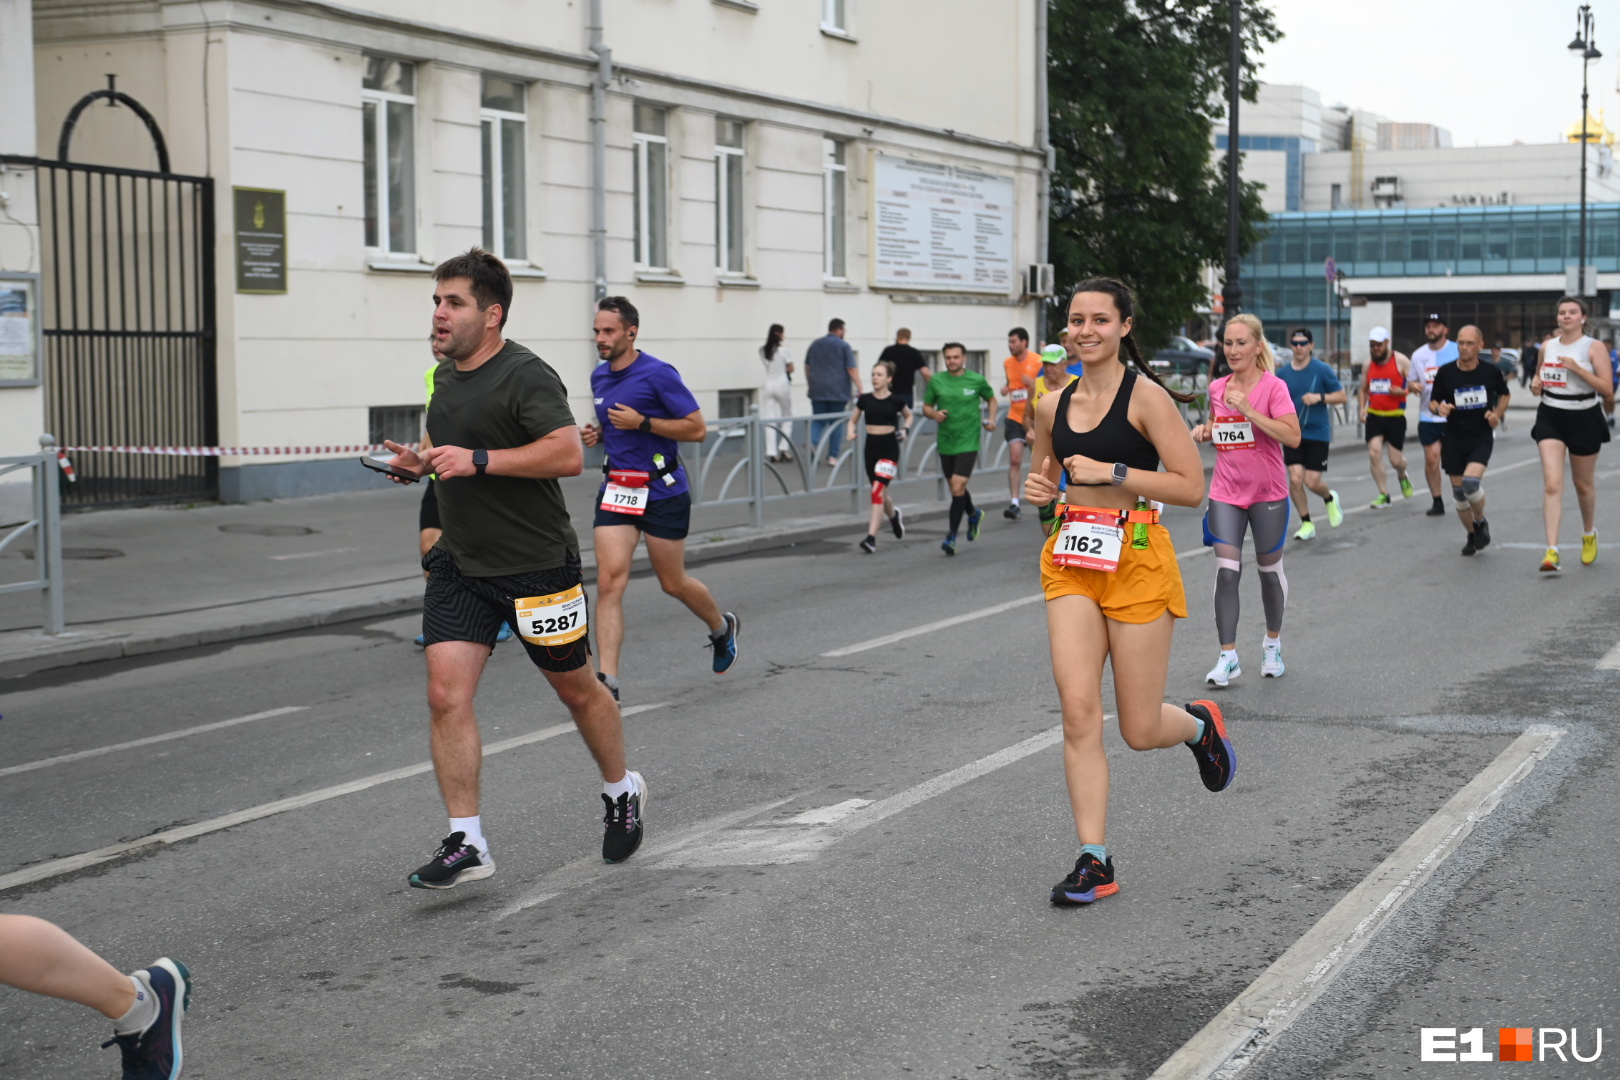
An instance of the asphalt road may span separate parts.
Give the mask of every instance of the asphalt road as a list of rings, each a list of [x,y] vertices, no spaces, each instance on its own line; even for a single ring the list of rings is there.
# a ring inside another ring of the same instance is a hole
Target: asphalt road
[[[369,786],[87,869],[0,891],[0,909],[50,917],[127,970],[163,954],[185,960],[198,979],[187,1039],[187,1077],[756,1077],[1145,1077],[1155,1070],[1532,723],[1568,732],[1246,1077],[1454,1076],[1470,1067],[1418,1062],[1418,1028],[1506,1026],[1580,1028],[1584,1055],[1592,1029],[1620,1020],[1620,840],[1611,688],[1620,673],[1593,667],[1620,638],[1620,544],[1592,567],[1539,576],[1539,473],[1522,430],[1499,444],[1487,489],[1496,548],[1464,560],[1456,520],[1424,518],[1425,497],[1354,514],[1307,545],[1289,541],[1285,679],[1259,679],[1260,596],[1252,565],[1244,576],[1243,677],[1220,694],[1242,762],[1234,788],[1210,795],[1184,749],[1135,754],[1111,732],[1111,837],[1122,892],[1087,909],[1051,909],[1045,896],[1078,854],[1054,732],[1058,717],[1039,602],[1029,602],[847,656],[823,653],[1035,595],[1037,527],[990,517],[983,537],[947,561],[933,525],[864,557],[849,543],[820,542],[700,568],[720,602],[743,617],[742,657],[731,675],[710,675],[701,627],[648,578],[631,585],[624,684],[631,763],[651,784],[647,843],[627,865],[600,864],[600,789],[584,748],[517,648],[498,649],[478,700],[487,743],[557,730],[486,759],[484,816],[499,873],[442,895],[403,886],[446,829],[430,773],[378,779],[428,760],[421,660],[408,618],[45,675],[0,685],[0,874],[369,777]],[[102,1018],[72,1005],[0,990],[0,1077],[113,1076]],[[1193,511],[1171,512],[1193,617],[1178,626],[1168,694],[1190,701],[1215,655],[1210,563]],[[1373,492],[1358,452],[1339,447],[1331,475],[1349,507],[1364,507]],[[1620,1076],[1620,1049],[1593,1064],[1541,1064],[1537,1076]],[[1601,480],[1602,515],[1620,501],[1620,471]],[[157,737],[262,714],[261,718],[167,739]]]

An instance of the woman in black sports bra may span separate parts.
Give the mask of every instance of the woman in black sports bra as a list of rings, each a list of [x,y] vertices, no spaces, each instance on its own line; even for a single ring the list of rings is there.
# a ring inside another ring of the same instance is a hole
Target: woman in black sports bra
[[[1065,776],[1082,852],[1072,872],[1050,891],[1053,904],[1086,904],[1118,892],[1106,839],[1109,774],[1103,743],[1102,673],[1105,659],[1112,665],[1120,732],[1132,749],[1147,750],[1185,744],[1193,750],[1205,787],[1217,792],[1231,783],[1236,761],[1219,706],[1202,700],[1182,708],[1163,702],[1174,622],[1188,615],[1176,555],[1168,530],[1158,523],[1157,503],[1200,506],[1205,496],[1203,465],[1173,398],[1143,360],[1130,334],[1134,305],[1130,289],[1113,279],[1093,278],[1076,286],[1068,307],[1068,335],[1084,365],[1084,375],[1059,394],[1046,394],[1037,407],[1031,460],[1039,463],[1026,480],[1025,495],[1056,526],[1040,554],[1054,675],[1063,711]],[[1059,470],[1069,473],[1067,503],[1057,504]],[[1122,363],[1122,349],[1136,370]]]

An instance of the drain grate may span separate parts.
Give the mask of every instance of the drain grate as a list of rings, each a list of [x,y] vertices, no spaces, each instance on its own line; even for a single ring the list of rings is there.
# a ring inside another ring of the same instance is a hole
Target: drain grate
[[[221,532],[234,535],[247,535],[267,537],[291,537],[315,534],[317,530],[309,527],[297,525],[275,525],[229,524],[218,526]]]

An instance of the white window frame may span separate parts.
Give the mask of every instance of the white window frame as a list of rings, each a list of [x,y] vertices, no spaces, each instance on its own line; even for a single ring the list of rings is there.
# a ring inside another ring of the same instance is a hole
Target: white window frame
[[[848,142],[825,137],[823,157],[824,277],[828,281],[843,282],[848,280],[847,225],[848,189]],[[838,160],[837,152],[842,151],[843,160]]]
[[[480,137],[490,139],[490,173],[482,177],[483,199],[490,203],[490,234],[484,237],[484,247],[509,263],[528,264],[527,211],[527,114],[480,106]],[[509,210],[502,195],[506,167],[502,126],[505,122],[520,124],[522,133],[519,167],[522,181],[518,186],[524,220],[518,224],[517,236],[523,250],[515,254],[508,251],[505,244],[506,216]]]
[[[715,155],[716,177],[716,268],[721,275],[742,276],[746,274],[746,231],[744,198],[746,190],[746,161],[745,150],[748,128],[745,122],[731,120],[717,117]],[[720,145],[718,128],[721,123],[736,123],[742,133],[741,142],[745,145],[734,147]],[[731,205],[734,200],[736,204],[739,236],[731,236]],[[728,265],[728,254],[734,241],[737,249],[737,266]],[[734,191],[729,176],[733,159],[736,164],[737,179]]]
[[[377,237],[375,243],[367,243],[367,250],[382,255],[415,255],[417,244],[415,184],[415,154],[416,96],[364,88],[362,83],[362,110],[368,103],[375,108],[373,159],[379,172],[374,181],[377,194]],[[410,232],[410,244],[393,245],[389,225],[392,216],[390,199],[388,169],[388,108],[390,104],[409,106],[412,134],[410,159],[402,163],[402,168],[409,180],[411,203],[404,217]],[[410,66],[412,73],[412,85],[416,85],[417,65],[409,61],[393,61]]]
[[[662,135],[634,131],[632,135],[636,183],[634,194],[636,220],[634,262],[637,269],[664,272],[668,271],[669,229],[670,151],[667,133],[670,119],[670,110],[662,105],[642,104],[643,108],[656,109],[664,115],[666,134]],[[662,244],[666,257],[662,264],[651,260],[653,246],[652,209],[650,185],[642,179],[649,176],[650,146],[660,144],[665,148],[663,153],[665,181],[663,185],[664,207]]]
[[[821,29],[837,34],[844,35],[849,34],[848,5],[851,0],[822,0],[821,7]]]

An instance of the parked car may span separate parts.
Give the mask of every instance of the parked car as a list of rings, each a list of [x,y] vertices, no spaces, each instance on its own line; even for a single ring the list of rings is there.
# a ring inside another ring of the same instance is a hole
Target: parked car
[[[1213,350],[1201,346],[1186,337],[1172,337],[1168,345],[1153,352],[1148,359],[1149,364],[1163,373],[1169,373],[1190,375],[1196,373],[1208,376],[1210,363],[1215,355]]]

